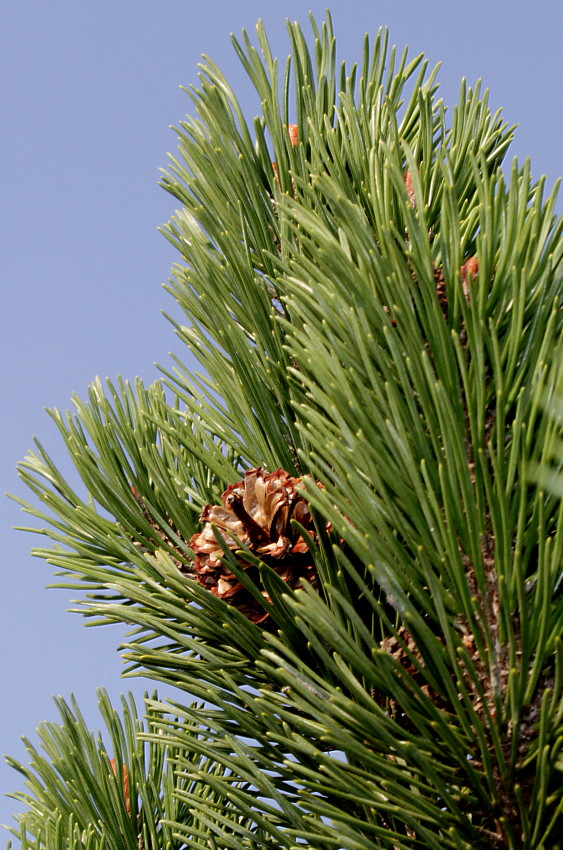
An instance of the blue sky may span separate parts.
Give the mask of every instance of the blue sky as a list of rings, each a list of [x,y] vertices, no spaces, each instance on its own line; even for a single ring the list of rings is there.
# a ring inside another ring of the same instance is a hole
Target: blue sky
[[[232,81],[250,115],[252,108],[250,87],[230,45],[229,32],[252,31],[258,18],[264,19],[274,51],[284,59],[288,51],[285,29],[286,16],[306,24],[309,8],[321,20],[327,2],[256,0],[158,0],[4,0],[0,14],[0,113],[2,117],[0,187],[1,377],[4,400],[0,445],[1,490],[25,495],[14,468],[30,447],[35,433],[65,469],[69,467],[44,407],[68,408],[72,391],[82,395],[95,376],[142,377],[148,384],[158,376],[154,361],[166,365],[170,349],[189,360],[160,311],[175,312],[172,300],[161,288],[176,257],[157,229],[175,209],[173,200],[158,185],[159,170],[177,144],[170,129],[192,106],[178,86],[196,82],[199,57],[204,52],[217,62]],[[493,111],[502,106],[507,121],[520,124],[511,153],[520,159],[531,156],[533,176],[547,175],[549,187],[561,173],[562,4],[560,0],[461,2],[398,0],[336,0],[330,5],[341,59],[360,59],[362,34],[389,25],[392,42],[443,63],[440,77],[444,101],[453,107],[464,75],[471,85],[480,76],[490,91]],[[4,695],[0,702],[0,752],[26,758],[18,736],[32,736],[38,721],[57,719],[50,695],[75,693],[92,725],[96,724],[95,687],[105,685],[113,696],[130,688],[140,695],[148,683],[120,680],[117,628],[85,629],[82,618],[65,613],[71,593],[44,589],[51,579],[50,568],[28,554],[41,540],[11,529],[27,520],[10,500],[1,499],[2,566],[0,679]],[[0,795],[19,786],[18,776],[0,763]],[[18,804],[0,796],[0,823],[6,823]]]

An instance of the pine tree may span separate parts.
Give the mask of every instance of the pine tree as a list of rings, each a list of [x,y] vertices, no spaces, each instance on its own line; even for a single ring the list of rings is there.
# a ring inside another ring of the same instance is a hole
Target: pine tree
[[[29,746],[30,766],[14,764],[28,781],[16,835],[25,850],[314,848],[318,850],[389,848],[552,850],[563,846],[562,503],[554,489],[561,466],[561,419],[550,405],[563,349],[561,298],[562,227],[542,181],[532,183],[529,162],[501,170],[513,133],[479,88],[462,87],[451,117],[438,97],[437,68],[389,48],[386,31],[365,42],[359,66],[338,65],[330,16],[319,29],[313,20],[311,49],[297,24],[288,25],[292,57],[280,67],[259,24],[257,48],[246,34],[233,44],[257,93],[262,113],[249,124],[228,81],[210,60],[201,65],[199,85],[188,91],[196,113],[178,128],[179,153],[162,182],[181,207],[163,231],[180,253],[168,288],[187,317],[175,330],[202,365],[193,375],[179,361],[155,384],[97,381],[70,414],[51,413],[85,487],[75,493],[41,445],[21,464],[21,475],[37,499],[23,508],[41,521],[48,546],[33,551],[58,569],[62,586],[80,591],[77,609],[95,622],[131,624],[123,651],[127,672],[176,688],[173,703],[148,694],[141,710],[126,696],[119,712],[100,691],[103,734],[90,733],[75,702],[58,701],[62,723],[41,726],[42,750]],[[549,469],[551,489],[538,482],[538,468]]]

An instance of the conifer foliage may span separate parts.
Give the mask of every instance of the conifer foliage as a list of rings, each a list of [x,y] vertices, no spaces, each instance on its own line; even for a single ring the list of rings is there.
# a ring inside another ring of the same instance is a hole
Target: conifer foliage
[[[178,152],[162,182],[180,206],[164,232],[180,254],[168,288],[187,317],[175,330],[202,365],[193,375],[177,361],[156,385],[96,382],[70,413],[51,412],[85,487],[75,493],[41,445],[21,464],[21,476],[37,497],[23,508],[42,523],[46,546],[33,551],[58,569],[62,586],[80,591],[77,609],[98,623],[130,623],[125,672],[175,687],[177,698],[169,704],[149,695],[140,711],[127,699],[119,713],[99,694],[105,732],[89,733],[76,705],[60,701],[61,724],[41,727],[42,751],[29,746],[30,766],[15,765],[28,781],[16,835],[24,850],[116,850],[310,848],[321,850],[388,848],[552,850],[563,845],[563,692],[562,501],[546,480],[560,481],[561,418],[544,404],[555,392],[562,345],[562,227],[542,181],[532,183],[529,163],[502,166],[513,130],[487,107],[487,94],[463,84],[451,113],[438,97],[437,69],[389,48],[386,31],[365,42],[358,66],[339,65],[329,16],[308,38],[295,23],[288,26],[292,54],[284,66],[274,58],[261,24],[255,45],[246,33],[233,44],[261,103],[261,114],[249,123],[229,83],[210,59],[200,66],[199,85],[188,90],[195,116],[180,123]]]

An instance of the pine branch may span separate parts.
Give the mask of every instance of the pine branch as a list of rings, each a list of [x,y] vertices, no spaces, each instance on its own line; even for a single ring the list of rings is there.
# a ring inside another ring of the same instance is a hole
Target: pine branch
[[[543,410],[558,381],[550,358],[562,349],[562,221],[554,216],[556,190],[546,199],[544,181],[532,184],[529,163],[500,170],[514,131],[488,109],[487,94],[463,84],[450,121],[425,59],[390,50],[386,32],[364,43],[361,67],[338,66],[329,15],[309,45],[297,24],[288,25],[292,54],[281,73],[260,24],[256,48],[246,33],[233,44],[260,99],[262,112],[249,124],[229,83],[210,59],[201,64],[199,84],[189,92],[196,113],[178,128],[179,150],[162,182],[182,206],[164,231],[181,255],[168,288],[187,317],[175,330],[199,360],[203,373],[191,376],[178,361],[153,388],[97,382],[72,414],[51,413],[84,485],[84,495],[71,488],[40,444],[21,466],[21,476],[43,506],[23,504],[42,523],[51,547],[34,551],[60,569],[65,586],[81,591],[77,609],[100,622],[128,622],[133,628],[123,649],[127,675],[142,675],[178,689],[174,706],[149,701],[147,725],[141,727],[126,708],[127,747],[114,713],[104,710],[116,760],[86,730],[76,708],[61,704],[64,731],[45,730],[48,760],[31,750],[32,769],[21,768],[33,787],[18,835],[24,848],[140,847],[295,848],[305,841],[316,848],[486,848],[541,850],[557,846],[563,808],[560,747],[563,730],[563,682],[561,576],[563,503],[557,498],[561,422]],[[159,770],[142,761],[145,741]]]

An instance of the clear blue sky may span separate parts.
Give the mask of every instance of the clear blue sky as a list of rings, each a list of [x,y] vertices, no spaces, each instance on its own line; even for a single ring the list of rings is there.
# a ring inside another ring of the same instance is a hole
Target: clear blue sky
[[[154,361],[166,364],[171,348],[184,356],[160,310],[173,311],[172,299],[160,288],[175,257],[157,228],[174,210],[173,200],[157,186],[159,168],[166,165],[166,153],[176,148],[170,129],[191,107],[180,86],[195,82],[200,54],[206,53],[224,69],[250,112],[250,88],[230,46],[229,32],[252,31],[259,16],[265,20],[275,52],[286,56],[285,17],[306,23],[309,8],[321,19],[327,2],[232,0],[4,0],[0,14],[0,113],[2,117],[0,187],[1,372],[3,404],[1,443],[1,490],[25,495],[14,470],[37,434],[66,469],[66,460],[44,407],[67,408],[72,391],[83,394],[94,376],[141,376],[147,383],[158,377]],[[393,0],[334,0],[331,6],[341,59],[359,60],[362,34],[388,24],[393,42],[427,54],[433,64],[442,60],[442,97],[453,106],[463,75],[472,83],[480,76],[491,91],[492,109],[503,106],[508,122],[521,124],[512,150],[520,159],[531,156],[533,175],[546,174],[550,186],[561,173],[562,0],[480,0],[476,2]],[[39,720],[57,718],[50,695],[75,693],[91,723],[96,725],[95,688],[105,684],[113,696],[130,687],[140,694],[147,683],[119,681],[118,629],[86,629],[81,617],[64,613],[72,597],[66,591],[44,590],[51,577],[49,566],[29,556],[29,547],[42,541],[11,529],[27,521],[14,504],[2,497],[0,512],[2,535],[1,653],[0,752],[25,757],[19,735],[32,735]],[[19,786],[18,776],[1,764],[0,795]],[[0,823],[6,823],[18,804],[0,797]]]

